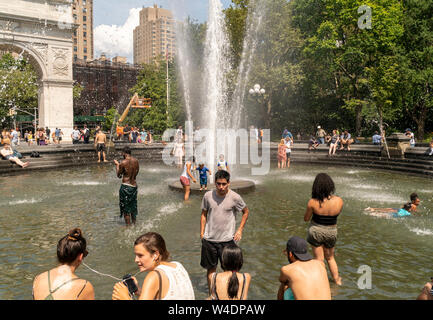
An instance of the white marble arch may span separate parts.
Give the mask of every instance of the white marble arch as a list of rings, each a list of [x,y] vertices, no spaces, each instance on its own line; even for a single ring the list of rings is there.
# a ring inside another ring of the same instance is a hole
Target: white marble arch
[[[73,22],[72,13],[72,0],[0,0],[0,51],[16,52],[27,58],[37,71],[39,78],[39,87],[38,102],[39,108],[38,127],[50,127],[52,132],[57,128],[61,128],[64,134],[63,140],[70,141],[73,127],[73,78],[72,61],[73,49],[72,34],[76,26]]]

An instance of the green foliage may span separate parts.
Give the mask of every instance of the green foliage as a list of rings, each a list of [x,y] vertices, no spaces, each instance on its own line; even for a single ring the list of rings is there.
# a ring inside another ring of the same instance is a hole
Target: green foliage
[[[81,83],[76,82],[75,84],[74,82],[73,91],[73,99],[76,100],[80,99],[83,89],[80,84]]]
[[[7,53],[2,56],[0,60],[0,119],[7,119],[10,109],[15,107],[31,113],[33,113],[33,108],[38,107],[38,77],[36,72],[28,61],[24,59],[15,59],[11,54]],[[19,115],[21,113],[17,111]]]
[[[229,8],[224,10],[225,16],[226,24],[230,37],[232,52],[235,66],[238,66],[242,57],[243,45],[246,29],[246,23],[248,15],[248,10],[249,0],[233,0]]]
[[[152,99],[152,108],[148,109],[132,109],[128,116],[123,123],[131,126],[143,128],[147,130],[152,130],[156,133],[162,134],[168,128],[172,128],[183,122],[185,118],[184,113],[184,108],[180,100],[176,66],[174,62],[169,62],[169,76],[170,82],[169,97],[170,101],[167,120],[167,102],[166,63],[162,58],[158,63],[145,65],[144,64],[138,78],[137,85],[130,91],[132,96],[136,91],[139,96]]]
[[[115,128],[113,128],[113,124],[115,124],[119,119],[121,115],[118,113],[116,108],[114,107],[113,107],[108,110],[106,115],[105,117],[105,121],[102,125],[102,129],[103,131],[110,132],[112,129],[115,130]]]

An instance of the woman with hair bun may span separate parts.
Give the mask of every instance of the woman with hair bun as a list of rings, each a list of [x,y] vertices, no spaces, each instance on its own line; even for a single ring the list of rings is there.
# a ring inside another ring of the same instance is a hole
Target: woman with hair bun
[[[165,242],[162,236],[156,233],[150,232],[139,237],[134,244],[135,260],[141,272],[149,272],[144,280],[142,287],[140,288],[135,277],[132,277],[137,287],[137,291],[133,293],[141,300],[195,300],[194,292],[191,281],[187,272],[179,262],[171,262],[169,258],[169,253],[166,248]],[[114,287],[112,295],[112,300],[132,300],[132,294],[130,295],[128,288],[123,282],[119,282]]]
[[[337,220],[343,208],[343,200],[339,197],[334,195],[335,191],[335,186],[331,177],[325,173],[319,173],[315,179],[312,190],[312,198],[308,203],[304,219],[305,223],[311,221],[308,231],[307,242],[311,245],[315,259],[322,261],[327,261],[331,273],[336,284],[341,285],[342,281],[338,271],[338,267],[335,258],[335,247],[337,240]]]
[[[94,300],[94,289],[91,283],[78,277],[75,272],[89,252],[86,249],[86,241],[80,229],[77,228],[72,230],[65,236],[59,240],[57,247],[57,258],[60,265],[53,269],[36,276],[33,283],[33,300]]]
[[[251,280],[251,275],[247,273],[239,273],[243,265],[243,257],[241,248],[236,245],[230,245],[223,248],[221,259],[222,261],[221,266],[224,271],[223,273],[214,273],[211,277],[212,280],[211,285],[211,293],[210,300],[247,300],[249,287]]]

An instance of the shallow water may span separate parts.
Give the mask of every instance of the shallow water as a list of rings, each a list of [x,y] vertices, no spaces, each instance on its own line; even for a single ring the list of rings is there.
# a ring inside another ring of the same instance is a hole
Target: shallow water
[[[294,164],[289,171],[272,171],[265,177],[249,177],[249,170],[240,170],[238,177],[249,178],[257,183],[256,191],[243,197],[251,211],[240,246],[244,249],[244,271],[252,274],[252,282],[248,298],[274,300],[279,286],[279,268],[288,261],[282,253],[288,238],[294,234],[306,238],[307,224],[302,220],[309,197],[316,173],[326,172],[332,176],[336,184],[337,193],[346,202],[339,220],[339,233],[336,251],[336,258],[344,285],[339,288],[331,283],[333,299],[415,299],[423,286],[433,275],[431,268],[431,254],[433,246],[432,193],[431,180],[400,174],[362,169],[319,167]],[[184,203],[182,194],[170,191],[167,184],[179,176],[178,169],[142,163],[139,178],[139,213],[137,226],[127,229],[119,217],[118,194],[120,183],[112,167],[77,168],[0,178],[0,299],[31,299],[33,276],[56,266],[56,242],[74,227],[81,227],[88,241],[89,254],[84,263],[100,272],[120,278],[125,274],[138,272],[134,262],[133,243],[138,236],[150,230],[164,235],[173,260],[181,262],[189,272],[197,299],[206,299],[207,284],[204,271],[200,266],[200,248],[199,229],[201,196],[192,196],[189,203]],[[418,216],[402,219],[388,219],[367,215],[363,210],[368,207],[400,207],[415,190],[422,200]],[[115,280],[95,274],[82,265],[77,272],[79,276],[88,280],[94,285],[97,299],[110,299]],[[360,290],[357,285],[360,275],[356,272],[363,264],[372,268],[372,290]],[[137,276],[141,283],[145,274]]]

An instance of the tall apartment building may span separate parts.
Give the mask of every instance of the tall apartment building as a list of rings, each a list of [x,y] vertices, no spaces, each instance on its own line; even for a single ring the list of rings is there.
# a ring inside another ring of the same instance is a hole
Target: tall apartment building
[[[73,35],[73,53],[74,61],[79,60],[89,61],[93,60],[94,56],[94,43],[93,32],[93,0],[73,0],[72,11],[74,21],[78,26]]]
[[[140,24],[134,30],[133,40],[134,46],[134,63],[139,64],[144,63],[149,64],[153,62],[160,56],[164,57],[168,55],[169,59],[173,58],[176,51],[176,45],[175,22],[171,11],[166,9],[159,8],[155,4],[154,7],[144,8],[140,11]]]

